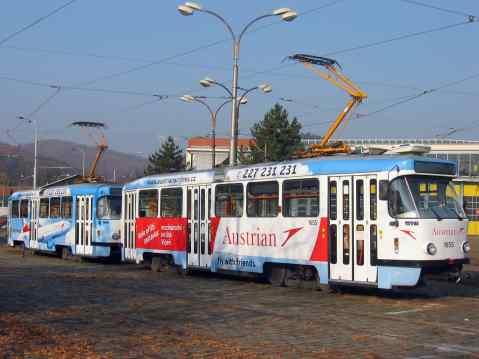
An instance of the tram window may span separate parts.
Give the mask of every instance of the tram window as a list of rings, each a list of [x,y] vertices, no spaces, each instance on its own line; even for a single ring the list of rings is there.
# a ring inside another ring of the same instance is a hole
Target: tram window
[[[279,186],[276,181],[271,181],[267,182],[248,183],[247,188],[247,213],[249,217],[276,217],[278,214],[278,208]]]
[[[49,199],[47,198],[42,198],[41,200],[40,198],[40,203],[39,218],[48,218],[49,214]]]
[[[50,218],[59,218],[60,216],[61,200],[59,197],[55,197],[50,199]]]
[[[349,185],[349,180],[344,180],[343,183],[342,201],[343,207],[343,220],[349,220],[350,216],[350,204]]]
[[[362,180],[357,180],[356,183],[356,189],[355,193],[356,197],[356,219],[359,220],[364,220],[364,181]]]
[[[169,188],[161,190],[161,208],[160,212],[161,217],[182,217],[182,205],[183,201],[182,196],[182,188]]]
[[[208,191],[208,207],[207,205],[208,211],[208,219],[211,218],[211,201],[212,203],[211,198],[211,188],[209,188]]]
[[[377,180],[375,179],[371,179],[370,182],[369,190],[370,196],[370,219],[373,220],[377,220],[377,204],[378,200],[377,195]]]
[[[61,214],[62,218],[71,218],[72,214],[72,197],[63,197],[62,199],[61,210]]]
[[[343,224],[343,264],[348,265],[349,265],[350,261],[350,228],[349,224],[345,224],[344,226]]]
[[[337,182],[332,180],[329,184],[329,216],[330,220],[336,220],[337,218]]]
[[[317,217],[319,214],[319,179],[302,179],[300,180],[295,180],[285,181],[283,184],[283,216],[288,217]]]
[[[204,220],[205,218],[205,211],[204,207],[205,205],[205,189],[201,189],[200,194],[201,198],[200,199],[200,214],[201,220]],[[204,251],[201,253],[204,254]]]
[[[158,190],[141,190],[139,193],[139,217],[158,217]]]
[[[331,264],[336,264],[337,262],[337,224],[333,224],[329,226],[330,247],[330,260]]]
[[[97,219],[121,219],[121,196],[103,196],[98,199],[97,204]]]
[[[28,213],[29,201],[27,200],[21,200],[20,205],[20,217],[23,218],[28,218]]]
[[[375,267],[377,260],[377,225],[371,225],[370,228],[370,264]]]
[[[356,243],[356,261],[357,265],[361,266],[364,265],[364,240],[357,240]]]
[[[19,216],[19,201],[17,200],[13,200],[11,203],[11,217],[14,218],[18,218]]]
[[[215,215],[219,217],[242,217],[243,213],[243,203],[244,199],[243,189],[243,185],[239,183],[235,184],[231,184],[217,185],[215,189]]]

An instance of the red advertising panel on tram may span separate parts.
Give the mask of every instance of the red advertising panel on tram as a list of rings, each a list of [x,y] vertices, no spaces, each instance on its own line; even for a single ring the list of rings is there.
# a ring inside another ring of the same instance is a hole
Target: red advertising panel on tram
[[[187,218],[182,218],[177,217],[173,218],[138,218],[136,221],[136,248],[182,251],[186,250],[187,228]]]

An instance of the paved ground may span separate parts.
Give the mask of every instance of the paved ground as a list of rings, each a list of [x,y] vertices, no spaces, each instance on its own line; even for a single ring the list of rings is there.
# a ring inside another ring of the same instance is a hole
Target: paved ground
[[[469,266],[470,277],[462,286],[440,281],[433,290],[417,290],[405,293],[388,293],[356,291],[340,294],[296,288],[274,288],[257,280],[201,275],[180,277],[175,273],[153,273],[138,266],[66,261],[50,257],[28,255],[23,259],[18,250],[0,246],[0,358],[132,358],[155,357],[159,358],[194,357],[246,358],[259,357],[273,358],[336,357],[391,358],[479,357],[479,268]]]

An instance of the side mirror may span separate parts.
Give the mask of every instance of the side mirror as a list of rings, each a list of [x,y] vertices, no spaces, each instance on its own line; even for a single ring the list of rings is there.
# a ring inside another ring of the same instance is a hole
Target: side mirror
[[[380,180],[379,183],[379,199],[382,200],[388,200],[389,182],[388,180]]]

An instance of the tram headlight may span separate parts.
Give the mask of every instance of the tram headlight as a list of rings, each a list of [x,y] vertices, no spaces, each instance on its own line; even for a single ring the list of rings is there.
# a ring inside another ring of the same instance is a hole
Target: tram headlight
[[[462,248],[464,252],[465,253],[469,253],[471,249],[470,245],[468,241],[467,241],[463,243]]]
[[[437,252],[437,247],[432,243],[428,243],[426,249],[427,253],[430,255],[435,255]]]

